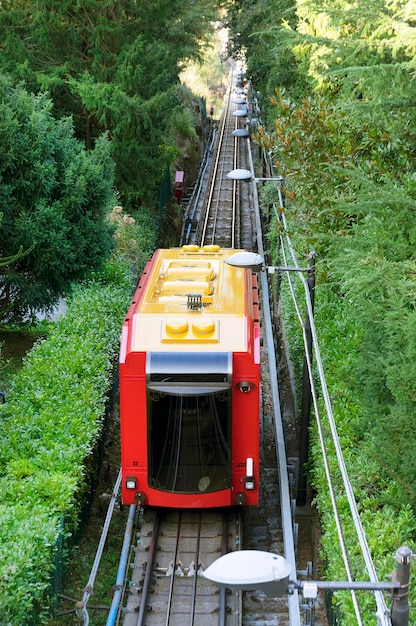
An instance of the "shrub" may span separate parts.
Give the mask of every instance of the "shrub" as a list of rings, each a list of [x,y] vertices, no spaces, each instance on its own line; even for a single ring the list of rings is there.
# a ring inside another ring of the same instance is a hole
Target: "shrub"
[[[67,537],[77,528],[79,511],[88,486],[85,465],[100,435],[109,390],[112,384],[114,359],[118,351],[119,335],[123,317],[128,305],[131,288],[128,269],[115,271],[113,266],[111,273],[119,282],[106,285],[96,280],[87,285],[74,288],[67,311],[47,340],[39,341],[25,359],[23,367],[14,378],[7,403],[0,406],[1,435],[0,446],[0,575],[0,611],[2,623],[21,624],[40,612],[54,566],[57,539],[60,535],[63,515],[65,520],[63,532]]]

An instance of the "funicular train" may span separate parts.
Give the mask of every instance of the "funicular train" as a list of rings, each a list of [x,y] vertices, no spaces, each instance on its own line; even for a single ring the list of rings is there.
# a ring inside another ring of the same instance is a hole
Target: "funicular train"
[[[120,398],[122,485],[122,503],[158,507],[203,508],[258,504],[259,490],[260,370],[260,328],[257,279],[252,271],[231,266],[225,262],[236,250],[210,246],[188,245],[178,249],[159,249],[147,264],[123,324],[120,354]]]

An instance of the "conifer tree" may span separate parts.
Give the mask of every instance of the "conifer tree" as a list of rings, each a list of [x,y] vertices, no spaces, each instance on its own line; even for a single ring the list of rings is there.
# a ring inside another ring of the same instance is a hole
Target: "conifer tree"
[[[21,87],[14,88],[4,80],[0,83],[0,209],[3,215],[0,227],[0,258],[7,261],[0,274],[0,319],[18,321],[39,310],[48,311],[72,282],[99,268],[112,246],[112,232],[105,220],[106,212],[113,190],[113,167],[109,144],[104,136],[97,141],[94,150],[87,152],[81,143],[74,138],[72,124],[70,118],[53,119],[51,101],[44,95],[31,95]]]

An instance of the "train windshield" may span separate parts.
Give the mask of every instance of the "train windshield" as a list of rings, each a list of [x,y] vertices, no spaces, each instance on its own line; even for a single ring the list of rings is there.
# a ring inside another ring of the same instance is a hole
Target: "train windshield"
[[[165,387],[164,390],[148,388],[149,483],[153,488],[178,493],[192,493],[211,492],[231,487],[231,390],[215,384],[211,387],[203,385],[179,386],[173,391]]]

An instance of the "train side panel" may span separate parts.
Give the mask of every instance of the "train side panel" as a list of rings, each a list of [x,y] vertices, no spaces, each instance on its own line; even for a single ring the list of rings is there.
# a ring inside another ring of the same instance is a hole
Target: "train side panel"
[[[234,354],[233,401],[233,436],[232,457],[233,491],[232,504],[257,505],[259,496],[259,406],[260,402],[259,377],[258,367],[247,354]]]
[[[146,408],[146,376],[145,371],[146,357],[145,353],[130,355],[127,363],[121,364],[120,383],[120,422],[121,460],[123,477],[122,486],[122,502],[131,504],[135,502],[131,497],[133,489],[128,488],[129,481],[134,480],[134,492],[146,489],[148,456],[147,451],[146,426],[147,413]]]

